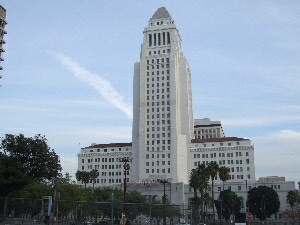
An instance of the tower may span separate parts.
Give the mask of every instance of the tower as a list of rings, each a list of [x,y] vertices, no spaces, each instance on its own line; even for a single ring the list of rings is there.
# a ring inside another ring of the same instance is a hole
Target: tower
[[[4,30],[6,23],[7,25],[6,19],[5,21],[6,15],[6,9],[4,8],[0,5],[0,61],[4,61],[5,60],[1,57],[1,53],[5,51],[3,47],[2,48],[2,44],[5,44],[4,35],[5,34],[7,33],[5,29]],[[2,70],[2,66],[0,66],[0,70]],[[0,73],[0,80],[2,76],[1,75]]]
[[[191,73],[188,63],[181,50],[181,39],[177,28],[173,20],[164,6],[157,10],[149,21],[148,25],[144,30],[144,39],[141,47],[140,62],[135,63],[134,69],[133,112],[132,146],[133,156],[133,172],[132,177],[133,181],[144,181],[156,179],[167,179],[173,182],[188,182],[187,161],[188,152],[187,149],[194,134],[191,80]]]

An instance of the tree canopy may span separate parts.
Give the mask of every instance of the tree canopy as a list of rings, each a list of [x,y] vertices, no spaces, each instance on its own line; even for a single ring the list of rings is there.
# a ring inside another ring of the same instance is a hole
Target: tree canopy
[[[214,201],[217,203],[215,203],[218,214],[219,215],[226,219],[224,220],[228,220],[230,219],[230,215],[235,214],[239,212],[241,208],[241,201],[238,197],[236,193],[230,190],[224,190],[220,192],[220,194],[218,200]]]
[[[254,214],[258,219],[264,220],[279,211],[280,205],[279,197],[276,191],[269,187],[265,186],[259,186],[251,189],[248,193],[248,202],[250,213]]]
[[[0,158],[1,162],[0,167],[0,193],[3,195],[7,195],[24,187],[31,182],[36,181],[41,181],[45,179],[50,180],[51,178],[56,176],[61,169],[59,162],[57,162],[57,156],[53,149],[49,147],[45,136],[37,135],[33,137],[26,137],[22,134],[17,135],[7,134],[1,139],[0,146]]]

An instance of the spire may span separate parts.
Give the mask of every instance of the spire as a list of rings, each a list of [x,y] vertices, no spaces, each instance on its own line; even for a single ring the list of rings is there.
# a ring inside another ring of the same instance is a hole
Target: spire
[[[170,18],[171,18],[170,14],[169,13],[166,9],[165,7],[161,7],[160,9],[159,7],[152,17],[151,20],[154,19]]]

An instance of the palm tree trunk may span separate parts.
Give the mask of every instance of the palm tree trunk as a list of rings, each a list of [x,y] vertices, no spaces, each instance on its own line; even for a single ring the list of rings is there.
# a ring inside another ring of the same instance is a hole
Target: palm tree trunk
[[[214,179],[212,176],[212,200],[213,214],[214,224],[215,222],[215,214],[214,199]]]
[[[204,217],[203,219],[204,215],[204,195],[203,190],[199,192],[201,192],[201,210],[200,208],[201,212],[201,222],[204,222]]]

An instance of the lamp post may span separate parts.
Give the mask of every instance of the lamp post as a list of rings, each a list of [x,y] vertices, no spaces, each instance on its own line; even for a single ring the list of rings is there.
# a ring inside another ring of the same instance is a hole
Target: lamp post
[[[165,209],[166,205],[166,198],[165,187],[166,183],[171,183],[166,179],[162,180],[159,180],[159,182],[163,184],[164,189],[163,202],[163,225],[166,225],[166,207]]]
[[[129,171],[130,167],[129,162],[132,162],[132,158],[126,157],[122,157],[124,158],[120,158],[122,159],[119,161],[124,163],[123,167],[124,169],[124,185],[123,200],[124,206],[123,210],[125,217],[126,215],[126,199],[127,183],[127,171]]]
[[[111,225],[113,225],[113,205],[114,197],[114,193],[111,193]]]

